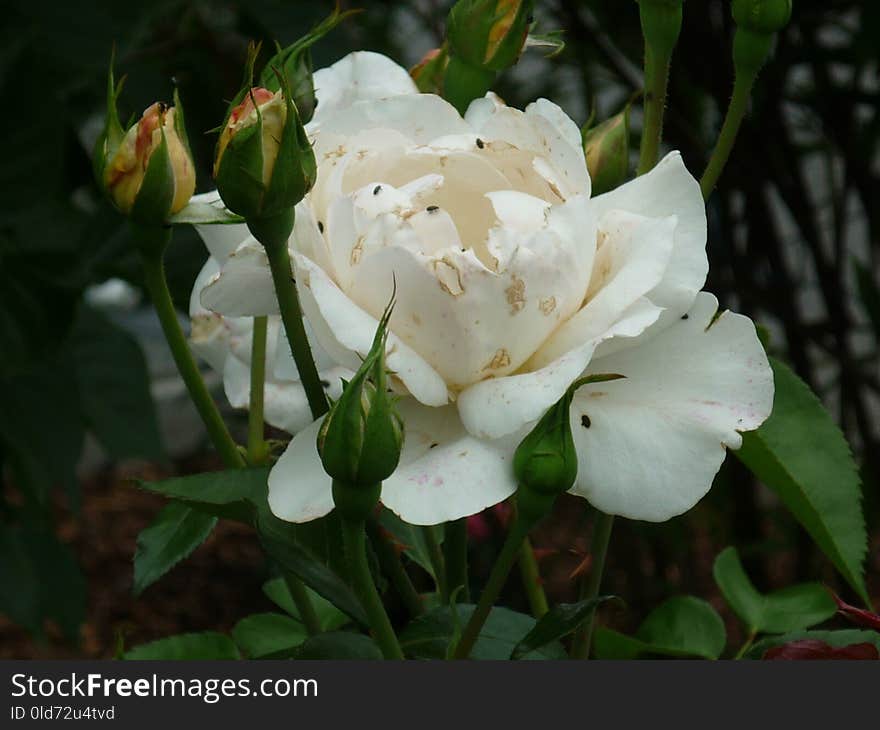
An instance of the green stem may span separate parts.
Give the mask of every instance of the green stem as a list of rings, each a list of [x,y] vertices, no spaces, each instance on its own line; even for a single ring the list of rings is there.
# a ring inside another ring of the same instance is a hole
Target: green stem
[[[531,611],[535,618],[540,618],[548,612],[549,608],[546,596],[541,581],[539,568],[531,542],[527,536],[520,550],[519,563],[522,580],[526,591]]]
[[[380,565],[403,602],[411,616],[415,617],[423,613],[424,609],[423,601],[413,585],[408,574],[404,568],[399,554],[388,535],[376,521],[371,519],[366,524],[368,535],[373,545]]]
[[[165,250],[171,238],[171,227],[149,228],[135,226],[134,231],[139,243],[145,281],[173,357],[191,398],[204,423],[210,438],[228,468],[243,468],[245,463],[236,443],[232,438],[203,380],[181,328],[166,280],[163,259]]]
[[[306,334],[287,245],[287,235],[279,236],[264,235],[258,238],[265,248],[271,269],[276,296],[278,300],[283,324],[291,350],[310,408],[313,418],[317,419],[328,411],[328,403]],[[248,221],[253,230],[262,230]],[[292,207],[289,214],[293,215]]]
[[[607,552],[613,526],[614,516],[597,511],[591,546],[592,565],[588,574],[581,582],[579,600],[585,600],[594,599],[598,597],[603,575]],[[570,653],[572,659],[588,659],[595,621],[595,608],[575,634]]]
[[[247,444],[248,462],[252,465],[259,465],[263,463],[267,455],[264,437],[264,392],[266,365],[266,354],[268,318],[263,316],[253,318],[253,328],[250,373],[250,391],[248,425],[248,440]]]
[[[468,566],[467,539],[467,528],[466,517],[446,523],[443,547],[447,581],[447,589],[450,596],[456,596],[456,603],[469,603]]]
[[[519,554],[521,546],[534,522],[525,520],[519,515],[511,527],[501,551],[495,563],[475,609],[469,620],[453,653],[453,659],[464,659],[468,658],[488,616],[505,583],[511,569]]]
[[[429,558],[435,577],[435,583],[443,605],[448,604],[449,594],[448,585],[446,577],[446,569],[444,556],[434,526],[424,526],[422,530],[428,552]]]
[[[739,74],[736,78],[732,95],[725,117],[722,128],[708,164],[700,181],[700,186],[704,199],[708,199],[726,165],[737,136],[739,129],[747,111],[751,90],[756,76]]]
[[[373,636],[386,659],[404,659],[403,654],[370,572],[366,554],[366,539],[365,524],[363,520],[353,520],[343,515],[342,520],[343,537],[351,571],[351,578],[369,619]]]
[[[644,118],[637,175],[641,175],[651,170],[657,162],[662,135],[671,54],[659,55],[654,51],[646,47],[645,56],[645,89]]]
[[[321,623],[304,583],[298,577],[291,573],[285,573],[284,579],[300,618],[310,637],[320,633],[322,629]]]
[[[750,649],[753,644],[757,634],[757,629],[752,629],[748,635],[746,640],[732,659],[737,660],[742,659],[746,652]]]

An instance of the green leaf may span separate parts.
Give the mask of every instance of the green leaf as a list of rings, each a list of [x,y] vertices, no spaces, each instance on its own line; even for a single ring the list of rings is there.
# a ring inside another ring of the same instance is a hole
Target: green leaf
[[[781,633],[807,628],[830,618],[837,610],[836,604],[828,590],[819,583],[810,583],[793,586],[764,595],[758,592],[745,572],[735,547],[728,547],[717,556],[713,568],[713,575],[725,599],[734,611],[744,622],[750,632]]]
[[[50,532],[32,527],[11,527],[0,522],[0,612],[38,636],[42,635],[44,620],[51,619],[58,623],[69,640],[76,640],[81,622],[85,619],[87,586],[72,551]]]
[[[861,643],[871,643],[880,651],[880,633],[868,630],[854,629],[843,629],[845,630],[811,631],[797,631],[765,638],[755,643],[745,655],[745,659],[760,659],[768,649],[795,641],[809,639],[821,641],[833,647],[839,648]]]
[[[261,613],[248,616],[240,620],[232,630],[232,636],[236,644],[247,657],[255,659],[288,652],[302,644],[309,635],[302,623],[290,617],[276,613]]]
[[[404,553],[436,580],[435,575],[425,534],[426,529],[433,530],[438,544],[442,544],[444,537],[444,531],[436,526],[417,527],[403,521],[389,509],[382,507],[379,519],[380,525],[393,535],[394,539],[404,547]]]
[[[257,528],[262,545],[268,554],[278,563],[281,568],[294,574],[307,585],[363,626],[368,626],[369,622],[361,604],[348,584],[344,581],[309,549],[297,540],[296,526],[285,523],[272,515],[267,506],[265,510],[261,510],[257,518]]]
[[[240,654],[233,640],[228,636],[215,632],[204,632],[175,635],[137,646],[124,653],[123,659],[130,660],[221,660],[240,659]]]
[[[305,660],[321,660],[336,659],[359,660],[379,660],[383,658],[381,651],[371,638],[361,634],[345,632],[332,632],[320,634],[310,638],[300,646],[294,655],[294,659]]]
[[[510,659],[517,659],[530,652],[540,648],[550,643],[561,639],[577,630],[580,625],[592,615],[598,605],[616,597],[612,596],[601,596],[571,604],[559,604],[550,609],[546,614],[539,619],[533,629],[521,640],[517,643],[510,655]]]
[[[447,657],[450,642],[455,633],[455,620],[450,607],[441,607],[428,612],[412,621],[399,635],[400,646],[408,657],[421,659],[443,659]],[[536,622],[534,618],[502,607],[493,607],[470,655],[473,660],[505,660],[510,658],[516,647],[520,638],[534,629]],[[562,645],[555,641],[521,654],[520,659],[561,659],[567,657]],[[457,604],[459,626],[466,625],[476,606],[469,604]]]
[[[81,404],[88,426],[110,455],[117,458],[136,457],[152,460],[160,460],[164,458],[154,406],[149,387],[149,377],[143,352],[135,339],[100,313],[85,306],[80,308],[74,327],[71,349],[74,357]]]
[[[593,652],[597,659],[634,659],[646,655],[658,655],[678,657],[700,657],[706,659],[718,659],[726,645],[726,633],[722,619],[708,602],[689,596],[678,596],[667,600],[651,612],[638,629],[635,636],[628,636],[604,627],[597,627],[594,635]]]
[[[838,427],[813,393],[785,364],[771,358],[776,387],[774,409],[769,419],[756,431],[743,434],[743,447],[735,454],[766,486],[774,490],[861,598],[870,606],[863,576],[863,563],[867,547],[865,523],[861,507],[860,477],[849,447]]]
[[[134,559],[134,578],[133,591],[136,596],[166,573],[179,562],[191,554],[209,536],[216,524],[218,518],[195,510],[182,502],[172,502],[163,508],[151,525],[143,530],[137,538],[137,547]]]
[[[209,514],[250,523],[253,519],[254,507],[253,501],[266,493],[269,467],[238,469],[216,472],[209,472],[155,482],[138,482],[142,488],[185,503],[194,508]]]
[[[317,614],[323,631],[327,632],[336,630],[350,622],[350,618],[323,597],[307,587],[306,590]],[[300,616],[283,576],[266,581],[262,587],[264,594],[278,606],[296,619],[300,620]]]

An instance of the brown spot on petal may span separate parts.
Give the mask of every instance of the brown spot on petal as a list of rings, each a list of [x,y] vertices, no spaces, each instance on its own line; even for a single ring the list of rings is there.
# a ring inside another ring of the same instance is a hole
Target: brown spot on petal
[[[361,258],[363,252],[364,240],[364,236],[360,236],[352,249],[350,256],[350,264],[353,266],[358,264]]]
[[[507,301],[511,308],[511,313],[515,314],[521,311],[525,305],[525,282],[514,274],[511,277],[512,284],[505,290]]]
[[[490,370],[496,370],[504,368],[510,365],[511,359],[508,351],[504,348],[500,348],[495,353],[492,359],[483,369],[483,371]]]
[[[455,297],[459,296],[465,292],[461,278],[461,273],[455,264],[444,258],[433,262],[432,266],[436,277],[441,288],[449,294]]]
[[[547,298],[540,300],[539,305],[539,309],[543,314],[548,316],[556,309],[557,303],[555,296],[552,296]]]

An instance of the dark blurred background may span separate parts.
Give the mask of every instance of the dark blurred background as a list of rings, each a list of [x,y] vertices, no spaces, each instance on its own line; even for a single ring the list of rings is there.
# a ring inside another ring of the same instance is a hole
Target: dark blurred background
[[[137,489],[133,482],[216,467],[140,288],[138,265],[125,227],[91,182],[90,150],[102,123],[108,58],[115,42],[117,75],[127,75],[121,110],[125,118],[179,88],[200,173],[198,191],[209,190],[212,135],[238,85],[248,39],[290,43],[330,11],[334,3],[305,0],[78,2],[6,0],[0,40],[0,85],[6,110],[0,123],[0,577],[0,658],[113,656],[118,647],[187,630],[227,629],[241,616],[270,606],[259,590],[267,571],[255,538],[247,529],[222,525],[196,553],[136,599],[131,596],[131,562],[137,536],[162,506],[158,499]],[[875,600],[880,593],[880,372],[877,349],[880,326],[880,104],[880,3],[839,0],[795,0],[794,15],[753,95],[753,108],[709,207],[709,288],[728,307],[746,313],[768,328],[771,351],[788,361],[823,400],[844,430],[862,468],[869,533],[868,583]],[[711,578],[712,560],[725,545],[736,543],[758,588],[769,589],[800,580],[822,580],[847,595],[830,566],[785,509],[733,458],[728,459],[710,495],[687,515],[660,526],[617,521],[606,587],[627,599],[628,609],[605,618],[627,629],[666,596],[687,592],[706,597],[730,619]],[[566,49],[552,60],[530,50],[496,90],[516,107],[544,95],[562,105],[578,123],[615,114],[641,86],[641,38],[635,1],[537,0],[539,31],[565,29]],[[673,60],[665,138],[699,178],[714,142],[732,85],[729,1],[686,2],[683,32]],[[356,48],[384,52],[408,67],[441,41],[448,0],[342,2],[363,9],[314,48],[314,66],[320,69]],[[582,500],[565,500],[535,539],[551,598],[571,597],[572,573],[582,561],[590,531]],[[194,231],[179,229],[168,255],[169,278],[181,313],[206,254]],[[471,559],[477,574],[490,566],[498,540],[478,538],[502,529],[504,515],[497,509],[476,525]],[[514,580],[506,601],[525,606]],[[634,151],[640,118],[633,113]]]

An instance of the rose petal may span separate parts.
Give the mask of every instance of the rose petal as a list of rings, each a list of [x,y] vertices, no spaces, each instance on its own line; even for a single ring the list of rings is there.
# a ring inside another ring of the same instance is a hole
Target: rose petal
[[[773,399],[773,376],[751,319],[726,311],[716,317],[717,301],[710,293],[699,294],[686,320],[680,320],[640,345],[591,362],[588,373],[621,373],[626,379],[584,386],[576,393],[572,407],[571,421],[579,458],[578,480],[572,492],[585,497],[601,511],[634,519],[660,522],[689,510],[708,490],[726,454],[725,447],[740,448],[741,432],[756,428],[770,415]]]
[[[394,474],[382,484],[382,502],[408,523],[420,525],[432,525],[475,514],[509,497],[516,489],[512,468],[512,457],[520,436],[494,441],[481,441],[470,436],[463,427],[454,406],[439,408],[426,407],[406,397],[397,404],[405,425],[405,440],[400,464]]]
[[[313,77],[316,98],[318,102],[312,122],[319,123],[360,101],[380,99],[403,94],[418,94],[418,89],[407,71],[383,54],[366,51],[357,51],[349,54],[330,66],[314,72]]]
[[[359,307],[344,294],[315,263],[300,254],[295,254],[301,301],[304,313],[314,329],[316,337],[323,347],[339,364],[354,370],[358,368],[358,356],[365,357],[369,352],[379,321]],[[442,378],[423,358],[391,332],[388,341],[387,367],[405,386],[414,397],[428,405],[442,405],[448,402],[448,390]],[[389,301],[392,293],[390,288],[387,293]]]
[[[296,523],[308,522],[328,514],[334,507],[331,478],[325,472],[318,453],[316,439],[322,422],[322,418],[297,433],[275,465],[271,469],[268,480],[268,503],[273,514],[283,520]]]
[[[672,252],[663,278],[648,296],[657,305],[667,310],[652,331],[668,326],[688,310],[705,281],[708,270],[708,261],[705,248],[707,233],[705,205],[698,183],[686,168],[679,152],[672,152],[665,157],[649,172],[605,194],[596,197],[592,201],[599,217],[610,211],[621,210],[644,216],[663,218],[674,214],[677,219]]]

